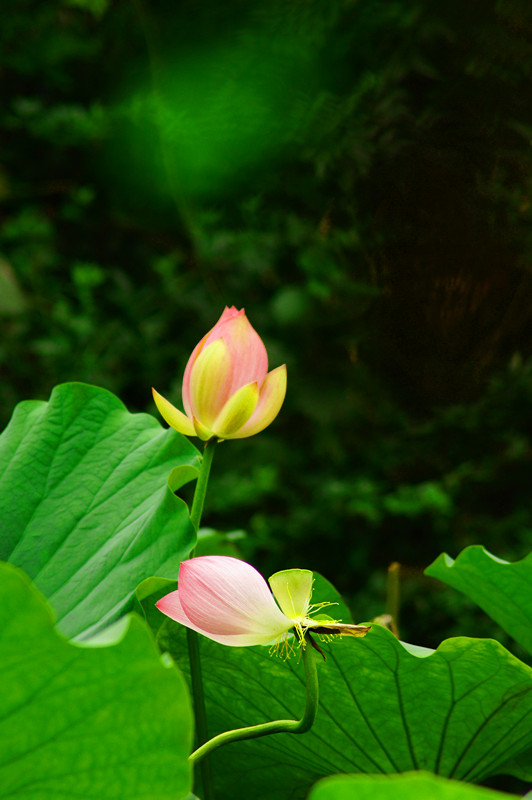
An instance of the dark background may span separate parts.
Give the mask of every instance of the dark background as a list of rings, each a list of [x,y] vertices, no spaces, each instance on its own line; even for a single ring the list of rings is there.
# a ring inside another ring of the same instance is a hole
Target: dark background
[[[443,549],[454,556],[466,545],[480,542],[497,555],[515,561],[531,550],[532,294],[532,9],[529,0],[386,0],[161,1],[95,0],[7,0],[1,31],[0,268],[0,414],[4,425],[18,400],[47,397],[55,383],[77,379],[103,386],[118,394],[131,411],[153,411],[150,386],[179,403],[182,374],[192,348],[228,305],[243,306],[268,347],[271,368],[287,362],[290,388],[282,412],[269,429],[255,438],[220,445],[203,522],[221,531],[245,530],[240,551],[266,574],[295,565],[321,571],[343,591],[360,622],[385,611],[387,565],[400,561],[402,580],[401,636],[431,647],[450,634],[505,636],[472,604],[421,573]]]

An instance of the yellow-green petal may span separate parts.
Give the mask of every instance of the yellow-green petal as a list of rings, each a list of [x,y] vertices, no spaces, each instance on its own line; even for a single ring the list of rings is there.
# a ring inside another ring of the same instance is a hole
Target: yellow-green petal
[[[307,617],[312,592],[313,578],[313,571],[302,569],[290,569],[278,572],[271,576],[268,580],[273,593],[283,613],[291,619]]]
[[[189,436],[195,436],[196,434],[193,423],[189,420],[187,416],[180,411],[154,389],[152,389],[154,400],[159,411],[164,420],[174,429],[180,433]]]
[[[203,348],[199,354],[190,372],[190,403],[192,414],[204,426],[210,429],[229,396],[232,369],[230,352],[224,340],[220,338]]]
[[[205,426],[195,417],[193,417],[193,426],[195,430],[195,434],[204,441],[208,441],[210,439],[215,435],[210,429]]]
[[[242,387],[231,397],[227,401],[222,409],[213,425],[213,429],[216,435],[221,438],[229,438],[241,428],[249,419],[256,408],[259,396],[259,390],[257,382],[252,382]]]
[[[255,411],[245,425],[229,438],[244,438],[258,433],[268,426],[275,418],[279,412],[285,397],[287,382],[286,364],[275,369],[268,373],[260,389],[258,402]]]

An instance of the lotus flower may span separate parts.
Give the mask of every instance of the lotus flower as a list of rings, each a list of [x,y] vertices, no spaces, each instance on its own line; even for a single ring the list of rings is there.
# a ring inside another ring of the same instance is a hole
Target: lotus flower
[[[161,598],[156,605],[165,615],[221,644],[232,646],[277,645],[287,641],[289,635],[294,631],[301,645],[305,646],[305,633],[312,630],[320,634],[344,634],[354,636],[364,636],[369,627],[340,623],[328,618],[310,618],[313,575],[309,570],[292,569],[276,573],[269,580],[271,591],[264,579],[254,567],[238,559],[224,556],[204,556],[183,561],[180,566],[178,589]]]
[[[286,391],[286,365],[279,367],[268,373],[268,360],[265,347],[261,339],[249,322],[244,311],[226,307],[219,321],[194,348],[185,370],[182,391],[183,403],[186,414],[182,413],[160,394],[153,389],[154,400],[162,416],[171,427],[186,436],[197,436],[206,441],[211,438],[232,439],[248,437],[261,431],[275,419],[282,405]]]

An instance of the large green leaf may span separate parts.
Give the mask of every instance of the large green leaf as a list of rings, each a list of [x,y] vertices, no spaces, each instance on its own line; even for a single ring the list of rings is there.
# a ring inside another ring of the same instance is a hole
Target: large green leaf
[[[0,698],[0,798],[23,800],[165,800],[180,800],[190,792],[190,771],[187,758],[192,739],[192,717],[187,687],[179,671],[159,656],[151,635],[138,617],[125,618],[106,631],[109,646],[79,645],[69,642],[54,630],[51,610],[45,600],[21,571],[10,565],[0,564],[0,672],[2,679]]]
[[[390,773],[421,769],[473,782],[498,773],[508,760],[532,746],[532,671],[495,641],[460,638],[444,641],[437,650],[421,657],[410,652],[388,631],[376,625],[364,639],[341,639],[322,645],[328,660],[319,662],[320,707],[314,729],[303,735],[282,734],[223,747],[212,755],[217,799],[233,799],[236,784],[240,795],[265,800],[301,799],[318,778],[335,773]],[[304,706],[303,665],[294,658],[287,662],[271,656],[267,648],[228,648],[201,637],[201,654],[211,736],[228,729],[279,718],[299,717]],[[186,674],[188,668],[183,627],[153,612],[154,600],[174,586],[152,583],[139,588],[149,622],[158,632],[159,644],[170,651]],[[320,588],[316,600],[335,599],[330,590],[324,595]]]
[[[530,653],[532,653],[532,553],[527,557],[517,562],[511,563],[498,558],[479,545],[474,545],[463,550],[455,560],[446,554],[441,554],[425,571],[427,575],[437,578],[462,592],[476,603],[493,619]]]
[[[77,383],[56,386],[48,402],[29,401],[18,404],[10,424],[0,438],[0,557],[24,569],[50,601],[57,615],[59,629],[69,636],[88,635],[116,619],[126,610],[139,580],[155,573],[171,577],[177,575],[179,562],[194,544],[195,536],[185,503],[172,494],[180,485],[195,476],[199,454],[188,440],[171,430],[164,430],[156,419],[146,414],[130,414],[118,398],[105,390]],[[166,483],[173,467],[171,488]]]
[[[327,778],[319,782],[310,793],[308,800],[381,800],[509,800],[518,796],[470,785],[462,782],[445,779],[423,771],[398,775],[384,776],[340,775]]]
[[[504,764],[501,773],[514,776],[526,782],[532,782],[532,746],[525,750]]]

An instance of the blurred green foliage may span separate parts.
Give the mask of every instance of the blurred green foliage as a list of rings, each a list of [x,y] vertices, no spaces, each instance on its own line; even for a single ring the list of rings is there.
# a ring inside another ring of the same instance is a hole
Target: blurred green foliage
[[[82,380],[110,388],[133,410],[151,410],[150,385],[179,401],[182,373],[192,347],[217,320],[225,304],[243,306],[268,347],[271,365],[288,364],[289,393],[279,419],[259,437],[220,446],[204,521],[218,530],[247,530],[238,547],[267,573],[291,566],[317,568],[352,600],[355,617],[366,619],[384,610],[386,568],[392,560],[404,564],[403,636],[431,646],[450,633],[491,634],[490,623],[466,601],[420,574],[442,549],[456,555],[465,545],[480,542],[501,557],[516,559],[529,550],[532,505],[530,483],[532,372],[531,274],[532,10],[527,0],[466,5],[453,1],[270,0],[267,4],[196,2],[101,0],[8,0],[0,37],[2,89],[0,167],[0,409],[3,423],[21,398],[47,398],[54,383]]]

